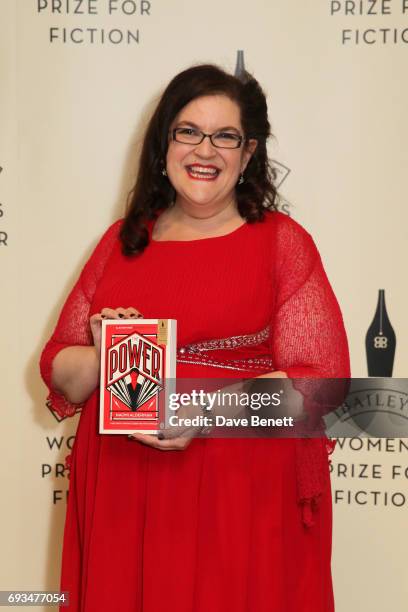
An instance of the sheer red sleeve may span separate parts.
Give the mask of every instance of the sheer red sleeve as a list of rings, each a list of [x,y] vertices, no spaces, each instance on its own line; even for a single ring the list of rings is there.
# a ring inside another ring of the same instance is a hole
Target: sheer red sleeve
[[[43,349],[40,360],[40,368],[42,377],[49,390],[47,401],[48,407],[53,410],[59,419],[71,416],[81,408],[83,404],[74,404],[66,400],[64,396],[52,388],[51,380],[53,360],[59,351],[70,346],[89,346],[93,343],[89,322],[91,302],[114,244],[118,236],[121,221],[117,221],[106,231],[89,259],[85,265],[76,283],[68,296],[60,314],[56,327],[51,337]]]
[[[284,370],[290,378],[316,377],[323,378],[346,378],[350,376],[349,356],[347,338],[339,306],[323,267],[320,256],[311,236],[295,221],[288,219],[278,227],[276,245],[278,276],[277,300],[273,325],[272,352],[276,370]]]
[[[322,415],[335,408],[343,401],[348,389],[350,370],[348,344],[340,308],[323,267],[320,256],[311,236],[296,222],[288,218],[279,224],[276,237],[277,277],[277,300],[272,325],[272,357],[276,370],[285,371],[297,390],[303,394],[304,408],[308,416],[305,425],[305,436],[311,431],[317,434]],[[298,440],[297,447],[298,499],[302,507],[304,524],[311,527],[324,486],[328,455],[333,451],[335,443],[325,438],[322,430],[318,439],[305,437]],[[342,380],[320,381],[328,378]]]

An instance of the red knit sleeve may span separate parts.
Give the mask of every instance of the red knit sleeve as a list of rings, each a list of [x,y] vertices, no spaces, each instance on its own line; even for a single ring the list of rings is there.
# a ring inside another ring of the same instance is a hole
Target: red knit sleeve
[[[275,253],[277,268],[277,302],[272,324],[272,356],[276,370],[285,371],[289,378],[301,379],[306,378],[349,378],[350,371],[348,344],[341,311],[326,274],[318,251],[312,238],[298,223],[287,217],[283,220],[281,214],[275,241],[276,246]],[[296,381],[295,386],[305,395],[306,407],[311,414],[316,409],[320,416],[338,405],[344,397],[345,386],[341,384],[327,384],[323,391],[327,393],[325,407],[321,401],[315,402],[317,395],[322,399],[322,386],[305,381]]]
[[[70,346],[83,346],[92,345],[92,336],[89,323],[90,307],[96,288],[118,235],[121,221],[117,221],[106,231],[84,267],[76,283],[67,298],[61,312],[54,332],[42,351],[40,362],[40,368],[42,377],[49,390],[47,401],[48,407],[53,410],[59,419],[71,416],[81,409],[83,404],[74,404],[68,401],[63,395],[52,388],[51,381],[53,360],[59,351]]]
[[[302,421],[303,435],[296,443],[297,494],[305,526],[311,527],[326,483],[327,461],[336,443],[325,437],[322,416],[343,402],[348,390],[348,380],[350,373],[348,343],[340,309],[323,267],[320,256],[311,236],[297,223],[289,218],[279,214],[274,243],[274,253],[277,276],[276,306],[271,326],[272,332],[272,357],[276,370],[285,371],[295,387],[303,396],[303,406],[308,418]]]
[[[273,355],[276,368],[287,372],[289,377],[346,377],[350,376],[348,345],[342,317],[339,306],[323,267],[320,256],[312,238],[301,226],[290,218],[284,223],[280,223],[277,231],[276,248],[278,280],[277,300],[273,328]]]

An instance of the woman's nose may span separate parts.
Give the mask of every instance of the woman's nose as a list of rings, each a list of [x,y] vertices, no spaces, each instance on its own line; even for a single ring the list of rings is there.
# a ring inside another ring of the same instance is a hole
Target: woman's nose
[[[195,147],[195,151],[199,156],[204,157],[212,157],[217,154],[216,148],[211,142],[209,137],[207,135],[200,144]]]

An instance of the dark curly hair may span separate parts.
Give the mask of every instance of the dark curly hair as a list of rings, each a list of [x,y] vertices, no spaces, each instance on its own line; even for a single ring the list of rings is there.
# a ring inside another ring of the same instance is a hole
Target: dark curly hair
[[[246,72],[239,78],[229,74],[215,65],[205,65],[192,66],[174,77],[165,90],[147,127],[141,153],[137,180],[129,195],[126,215],[120,233],[123,253],[128,256],[143,252],[149,241],[146,221],[155,219],[159,210],[168,208],[175,199],[175,191],[169,181],[162,173],[167,152],[170,126],[177,115],[190,101],[203,96],[224,94],[239,105],[245,139],[253,138],[259,142],[245,170],[245,182],[236,186],[236,194],[238,213],[249,223],[262,220],[266,209],[277,210],[277,190],[275,186],[276,172],[268,160],[266,142],[271,133],[267,113],[266,97],[256,79]]]

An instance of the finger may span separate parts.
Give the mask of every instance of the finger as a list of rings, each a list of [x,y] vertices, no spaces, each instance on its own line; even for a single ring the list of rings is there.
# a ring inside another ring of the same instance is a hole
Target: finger
[[[93,315],[89,318],[91,324],[94,323],[101,323],[102,320],[101,313],[97,313]]]
[[[126,313],[126,309],[120,307],[120,308],[115,309],[116,312],[118,316],[118,318],[127,318]]]
[[[116,310],[109,308],[103,308],[101,312],[101,318],[104,319],[116,319],[120,318]]]
[[[164,437],[160,439],[173,439],[188,436],[190,432],[195,431],[193,427],[182,426],[178,426],[176,427],[169,427],[161,432],[163,436]]]
[[[126,309],[126,317],[129,318],[141,318],[144,316],[138,310],[132,307],[130,307]]]
[[[89,321],[91,332],[94,338],[94,340],[96,336],[100,335],[101,331],[102,318],[100,313],[96,313],[89,318]]]
[[[257,376],[257,378],[288,378],[286,372],[282,371],[275,371],[262,375]]]
[[[174,427],[165,429],[161,431],[158,435],[158,439],[162,441],[166,441],[168,440],[172,442],[182,440],[189,440],[199,434],[201,430],[201,427],[195,427],[192,426],[188,427]]]
[[[157,444],[156,448],[160,450],[183,450],[189,443],[191,439],[187,438],[180,438],[170,439],[158,440],[158,444]]]
[[[180,437],[170,440],[166,440],[166,439],[161,441],[161,450],[182,450],[186,448],[190,443],[192,439],[191,437]]]
[[[139,441],[151,447],[155,448],[159,450],[181,450],[189,444],[190,440],[186,438],[167,439],[159,440],[156,435],[135,433],[133,434],[129,434],[129,438],[133,440]]]
[[[147,446],[157,447],[158,443],[160,442],[155,434],[154,434],[133,433],[128,435],[128,439],[141,442],[144,444],[149,445]]]

